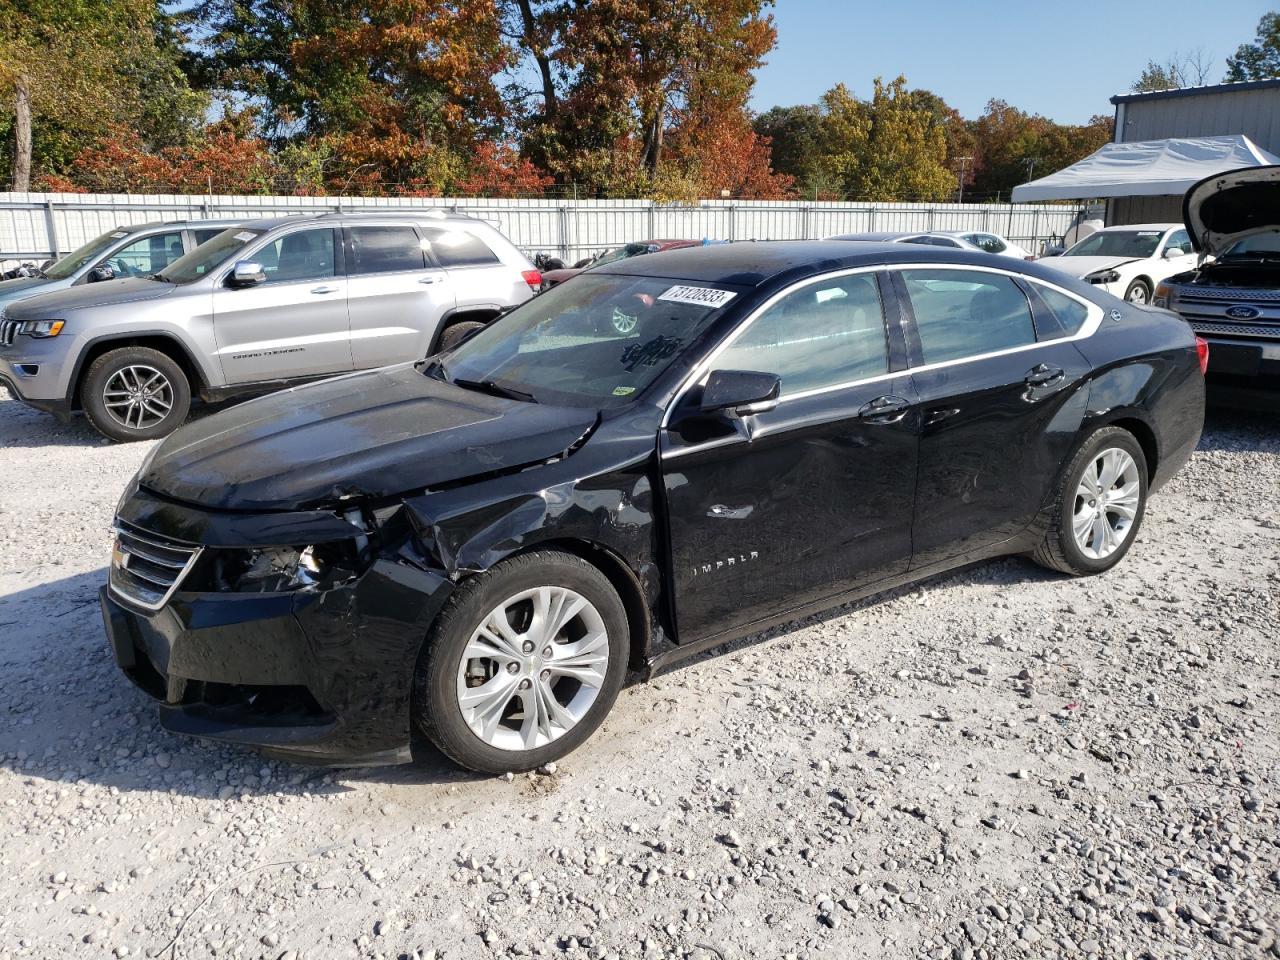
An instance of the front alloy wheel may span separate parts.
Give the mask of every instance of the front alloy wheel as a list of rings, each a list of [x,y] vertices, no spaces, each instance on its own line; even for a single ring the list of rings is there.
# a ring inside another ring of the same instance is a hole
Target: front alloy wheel
[[[1151,295],[1151,291],[1143,280],[1139,279],[1133,281],[1126,290],[1125,298],[1128,302],[1140,305],[1145,305],[1149,303]]]
[[[421,654],[415,682],[414,717],[420,729],[449,757],[464,767],[491,773],[527,770],[561,758],[582,744],[602,722],[616,698],[625,676],[630,642],[628,620],[617,591],[601,571],[581,557],[559,551],[543,550],[513,557],[460,584],[438,616]]]
[[[457,677],[457,695],[462,714],[472,732],[486,744],[501,750],[531,750],[551,744],[573,728],[589,711],[607,680],[609,656],[609,634],[599,611],[579,593],[561,586],[544,586],[516,594],[499,603],[475,630],[461,657]]]
[[[191,404],[191,386],[181,366],[169,355],[149,347],[125,346],[104,353],[91,363],[79,385],[81,404],[88,419],[101,434],[117,442],[154,439],[168,435],[185,421]]]

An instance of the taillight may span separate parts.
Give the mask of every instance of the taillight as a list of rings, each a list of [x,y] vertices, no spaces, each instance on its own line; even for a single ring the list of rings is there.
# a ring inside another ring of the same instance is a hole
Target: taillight
[[[522,277],[532,290],[536,292],[539,290],[542,283],[542,276],[539,270],[534,269],[522,271]]]
[[[1209,345],[1205,339],[1198,336],[1195,339],[1200,371],[1202,375],[1206,375],[1209,359]]]

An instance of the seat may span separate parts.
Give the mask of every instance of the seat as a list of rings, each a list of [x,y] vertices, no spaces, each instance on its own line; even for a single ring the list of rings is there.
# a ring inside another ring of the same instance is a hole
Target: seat
[[[331,263],[320,248],[314,231],[305,231],[288,235],[281,240],[278,264],[274,279],[282,281],[312,278],[330,274],[332,269]]]

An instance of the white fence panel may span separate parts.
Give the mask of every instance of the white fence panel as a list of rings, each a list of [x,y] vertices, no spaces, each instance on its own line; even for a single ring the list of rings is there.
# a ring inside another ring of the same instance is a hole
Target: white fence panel
[[[1070,225],[1076,209],[1059,205],[876,203],[843,203],[780,201],[705,200],[696,205],[662,205],[646,200],[590,200],[443,198],[347,198],[279,196],[223,196],[0,193],[0,263],[24,259],[40,260],[66,253],[119,225],[178,219],[250,219],[339,210],[364,211],[443,209],[466,213],[490,222],[531,255],[543,251],[571,262],[627,242],[648,239],[774,240],[819,238],[836,234],[866,231],[984,230],[1000,233],[1037,253],[1042,242],[1062,235]]]

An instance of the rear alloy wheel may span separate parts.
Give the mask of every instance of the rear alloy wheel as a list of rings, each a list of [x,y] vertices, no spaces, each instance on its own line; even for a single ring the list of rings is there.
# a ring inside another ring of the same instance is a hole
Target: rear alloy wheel
[[[611,708],[624,679],[628,646],[626,616],[615,590],[601,572],[577,556],[549,551],[514,557],[479,578],[463,583],[439,617],[418,672],[415,713],[420,726],[444,753],[463,766],[491,773],[526,770],[563,757],[588,738]]]
[[[81,384],[81,403],[89,420],[100,433],[118,442],[153,439],[167,435],[186,419],[190,406],[190,385],[183,371],[170,357],[154,349],[139,347],[125,347],[107,352],[91,364]]]
[[[1141,447],[1134,436],[1123,428],[1105,427],[1094,432],[1077,450],[1061,476],[1055,501],[1048,509],[1045,538],[1032,556],[1039,564],[1067,573],[1081,575],[1103,572],[1118,563],[1131,547],[1144,514],[1147,492],[1147,464]]]
[[[1151,290],[1146,281],[1140,279],[1136,279],[1130,283],[1126,291],[1124,299],[1129,302],[1140,305],[1146,305],[1150,302],[1151,296]]]

